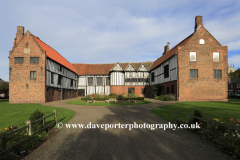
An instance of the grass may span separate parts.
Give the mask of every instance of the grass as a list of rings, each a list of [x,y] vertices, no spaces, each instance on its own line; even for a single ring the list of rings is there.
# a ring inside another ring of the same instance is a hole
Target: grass
[[[62,122],[63,123],[68,121],[75,113],[75,112],[69,109],[54,107],[46,106],[39,104],[9,104],[9,101],[5,99],[1,99],[0,102],[0,129],[4,129],[4,128],[12,126],[16,126],[19,128],[25,126],[26,124],[25,120],[28,120],[30,116],[34,111],[38,109],[39,111],[43,112],[45,116],[53,113],[53,110],[56,109],[57,111],[57,118],[58,122]],[[45,122],[47,124],[53,121],[53,116],[47,118]]]
[[[170,105],[162,106],[154,108],[150,111],[158,116],[162,118],[171,122],[174,122],[174,114],[175,108],[180,112],[193,115],[195,109],[200,110],[203,116],[203,118],[208,118],[206,117],[211,116],[213,118],[217,118],[221,120],[227,124],[231,124],[230,123],[229,119],[232,118],[236,119],[240,119],[240,99],[231,99],[227,102],[180,102]],[[178,119],[179,119],[186,122],[188,121],[188,117],[183,115],[177,114]]]
[[[99,102],[93,103],[89,102],[91,103],[87,103],[84,101],[77,100],[73,101],[67,102],[69,104],[80,105],[95,106],[119,106],[134,105],[138,105],[151,103],[153,102],[147,101],[139,101],[138,103],[130,102],[132,103],[124,102],[119,102],[115,103],[115,101],[109,101],[109,103],[105,102]]]

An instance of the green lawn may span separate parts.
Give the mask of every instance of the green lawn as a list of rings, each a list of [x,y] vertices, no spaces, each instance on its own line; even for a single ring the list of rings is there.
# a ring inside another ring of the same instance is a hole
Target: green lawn
[[[200,110],[204,118],[208,118],[206,117],[210,116],[213,118],[217,118],[225,122],[225,123],[229,123],[229,118],[234,118],[234,120],[239,119],[240,119],[240,99],[231,99],[227,102],[180,102],[170,105],[162,106],[154,108],[150,111],[158,116],[162,118],[171,122],[174,122],[174,114],[175,108],[180,112],[189,114],[193,115],[195,109]],[[179,119],[185,121],[186,123],[188,119],[187,116],[182,116],[184,115],[177,114],[178,118]]]
[[[105,102],[99,102],[93,103],[89,102],[91,103],[87,103],[84,101],[77,100],[75,101],[66,102],[69,104],[81,105],[94,106],[118,106],[133,105],[138,105],[151,103],[153,102],[147,101],[139,101],[138,103],[130,102],[132,103],[124,102],[119,102],[115,103],[115,101],[110,101],[109,103]]]
[[[33,113],[37,109],[45,114],[45,116],[50,114],[54,112],[53,111],[55,108],[57,111],[57,118],[58,122],[66,122],[76,113],[73,111],[68,109],[62,108],[45,106],[40,104],[9,104],[9,102],[8,100],[0,99],[0,129],[3,129],[7,127],[14,126],[22,127],[22,126],[26,125],[25,120],[28,120],[32,112]],[[46,119],[46,124],[50,123],[54,119],[53,116],[50,117]]]

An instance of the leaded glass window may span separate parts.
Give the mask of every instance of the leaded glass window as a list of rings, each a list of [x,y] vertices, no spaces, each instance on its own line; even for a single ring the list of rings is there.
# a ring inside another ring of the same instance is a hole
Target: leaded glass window
[[[15,57],[15,63],[24,63],[24,57]]]
[[[93,77],[88,77],[88,86],[93,86],[94,85],[93,82]]]
[[[39,63],[39,57],[30,57],[30,63]]]
[[[213,70],[214,74],[214,79],[221,79],[222,78],[222,74],[221,70]]]
[[[190,79],[197,79],[198,77],[198,69],[190,69]]]
[[[97,77],[97,86],[103,86],[103,81],[102,77]]]
[[[36,79],[36,71],[30,71],[30,79]]]
[[[110,84],[110,77],[106,77],[106,85],[109,86]]]

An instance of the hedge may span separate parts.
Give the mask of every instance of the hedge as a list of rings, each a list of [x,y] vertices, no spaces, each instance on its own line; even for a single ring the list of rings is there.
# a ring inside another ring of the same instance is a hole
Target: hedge
[[[96,97],[94,98],[82,98],[80,99],[84,101],[89,100],[104,100],[102,101],[106,100],[109,100],[109,98],[102,98]]]
[[[144,97],[140,97],[132,98],[124,98],[120,97],[122,98],[117,98],[117,100],[144,100]]]

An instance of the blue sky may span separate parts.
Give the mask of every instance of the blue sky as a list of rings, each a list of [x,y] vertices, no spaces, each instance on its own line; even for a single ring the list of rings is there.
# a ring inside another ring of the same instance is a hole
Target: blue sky
[[[9,82],[9,60],[8,62],[9,51],[12,50],[14,39],[16,35],[17,26],[24,26],[26,31],[28,30],[36,36],[56,50],[71,63],[104,63],[129,62],[140,62],[153,61],[161,56],[165,45],[170,41],[170,49],[194,31],[195,16],[202,15],[204,27],[224,46],[228,46],[228,59],[229,63],[234,63],[235,69],[240,68],[240,1],[226,0],[199,1],[179,0],[174,1],[146,0],[123,0],[119,1],[109,0],[90,0],[86,1],[76,0],[57,0],[45,1],[47,0],[35,1],[26,0],[22,1],[0,1],[0,7],[1,11],[0,18],[1,23],[0,30],[1,34],[0,41],[0,78]]]

